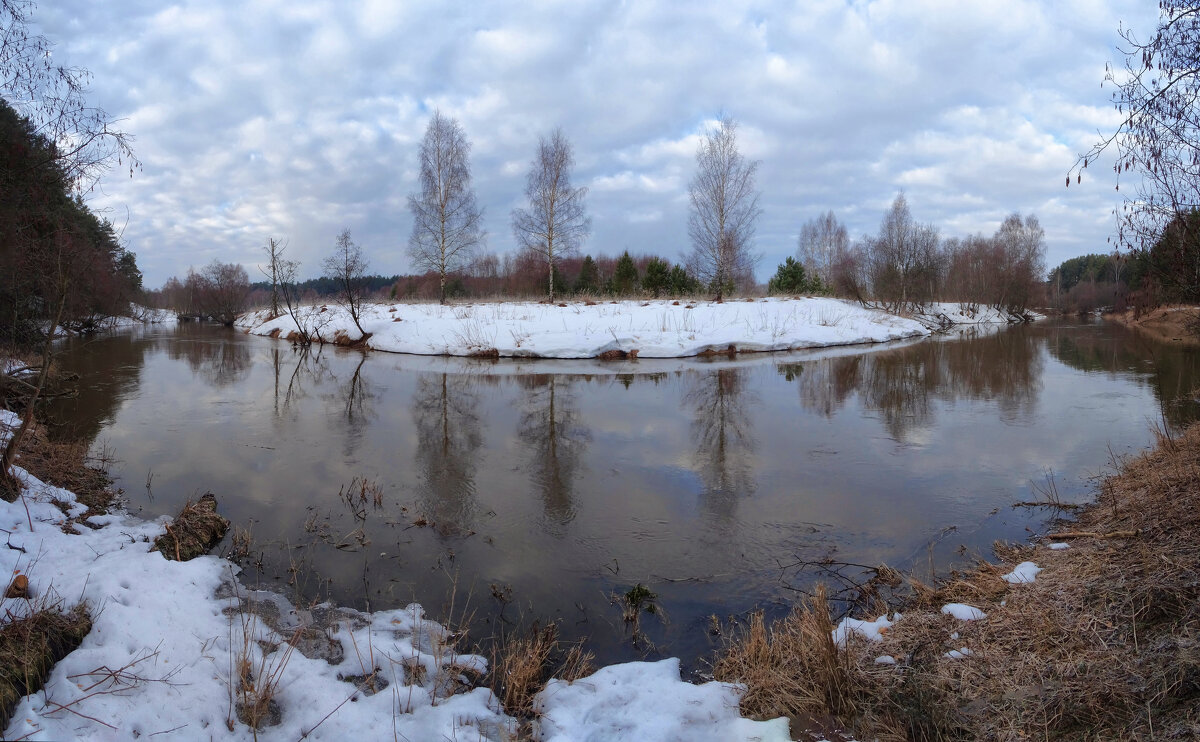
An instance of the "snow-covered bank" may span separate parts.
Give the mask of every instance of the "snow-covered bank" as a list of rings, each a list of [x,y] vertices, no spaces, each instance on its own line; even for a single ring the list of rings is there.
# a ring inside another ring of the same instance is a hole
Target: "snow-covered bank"
[[[589,358],[608,354],[647,358],[684,357],[729,351],[770,351],[882,342],[926,335],[930,330],[918,322],[842,300],[823,298],[772,298],[721,303],[660,300],[599,303],[572,302],[557,305],[526,302],[499,302],[453,305],[392,303],[365,306],[360,324],[370,336],[366,344],[375,350],[424,355],[497,355],[501,357]],[[344,308],[331,304],[302,308],[301,322],[323,340],[356,339],[360,334]],[[256,335],[287,336],[299,328],[289,315],[270,320],[268,311],[262,310],[241,316],[235,325]]]
[[[1027,310],[1020,314],[984,305],[972,305],[955,302],[934,302],[923,307],[913,317],[923,325],[932,329],[942,329],[954,326],[971,325],[1003,325],[1045,319],[1044,315]]]
[[[212,555],[185,562],[168,561],[149,548],[166,526],[120,513],[91,517],[68,533],[63,528],[85,511],[73,493],[40,482],[18,468],[26,487],[24,502],[0,503],[0,526],[7,534],[7,548],[0,549],[0,568],[28,576],[30,598],[4,598],[0,610],[7,620],[27,614],[33,608],[57,604],[66,609],[86,600],[95,623],[80,647],[57,664],[42,691],[21,700],[3,737],[10,739],[264,739],[507,739],[516,728],[515,721],[503,713],[489,689],[464,687],[462,680],[488,669],[483,657],[458,654],[448,647],[448,630],[424,617],[418,605],[369,615],[327,606],[298,611],[277,596],[251,595],[235,583],[235,565]],[[716,682],[697,687],[680,681],[677,664],[668,662],[616,665],[570,684],[555,682],[536,700],[545,722],[541,738],[561,740],[788,739],[787,721],[753,722],[738,717],[738,687]],[[257,680],[277,673],[275,699],[281,713],[280,723],[254,732],[237,718],[238,663],[247,652]],[[371,695],[353,682],[377,667],[386,687]],[[239,595],[274,607],[258,617],[229,610],[239,605]],[[289,655],[287,639],[306,626],[311,636]],[[0,441],[18,421],[11,413],[0,411]],[[632,698],[654,698],[653,708],[639,712],[627,702]],[[309,651],[310,643],[325,647],[325,652]]]

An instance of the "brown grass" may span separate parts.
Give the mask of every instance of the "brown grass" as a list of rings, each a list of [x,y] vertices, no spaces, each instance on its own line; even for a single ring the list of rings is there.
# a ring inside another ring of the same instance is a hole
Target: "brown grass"
[[[1122,464],[1119,471],[1102,482],[1097,502],[1080,511],[1070,530],[1100,534],[1135,532],[1134,538],[1077,538],[1068,550],[998,545],[998,557],[1009,563],[1031,558],[1045,569],[1031,585],[1010,585],[999,577],[1010,568],[986,564],[934,586],[910,581],[911,595],[905,616],[881,642],[853,641],[839,650],[829,640],[829,610],[822,595],[768,627],[758,618],[736,637],[713,666],[717,678],[747,683],[742,711],[757,718],[791,716],[797,733],[826,719],[860,738],[933,740],[1106,739],[1192,739],[1200,737],[1200,500],[1200,425],[1179,436],[1160,434],[1156,449]],[[965,602],[987,611],[987,619],[965,623],[939,613],[945,602]],[[953,660],[945,652],[967,646],[972,656]],[[875,664],[876,656],[894,656],[897,665]]]
[[[592,654],[583,650],[580,644],[561,642],[558,637],[558,626],[552,622],[540,628],[536,623],[524,634],[504,637],[492,644],[489,681],[493,691],[500,700],[506,712],[516,717],[528,720],[534,716],[533,700],[535,695],[543,689],[551,677],[572,682],[594,671]]]
[[[17,464],[37,478],[48,483],[74,492],[79,502],[89,508],[89,514],[105,514],[118,497],[112,488],[112,480],[98,464],[103,464],[105,457],[94,458],[90,453],[90,446],[84,441],[51,441],[43,427],[35,425],[31,434],[26,439],[21,449]]]
[[[173,522],[168,525],[164,534],[155,539],[153,550],[161,552],[165,558],[181,561],[186,561],[207,553],[223,539],[229,527],[229,521],[216,512],[216,497],[211,493],[206,493],[196,502],[187,502]]]
[[[20,699],[41,689],[55,663],[79,646],[91,627],[91,618],[86,606],[80,605],[65,614],[56,608],[46,608],[23,618],[10,619],[0,627],[0,728],[7,727],[13,710]]]

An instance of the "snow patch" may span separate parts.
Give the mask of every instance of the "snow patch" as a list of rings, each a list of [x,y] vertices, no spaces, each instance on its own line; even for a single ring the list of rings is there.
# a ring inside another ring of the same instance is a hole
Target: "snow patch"
[[[1042,570],[1033,562],[1027,561],[1019,564],[1009,573],[1002,576],[1003,579],[1012,584],[1021,584],[1034,582],[1037,574]]]
[[[983,611],[970,605],[959,603],[950,603],[945,605],[941,608],[941,612],[952,616],[960,620],[969,621],[986,618],[987,614]]]
[[[702,685],[694,685],[681,681],[679,659],[672,658],[656,662],[633,662],[602,668],[589,677],[571,682],[551,680],[545,689],[535,697],[535,708],[542,715],[537,724],[537,738],[545,742],[617,742],[627,740],[663,741],[680,740],[721,742],[739,740],[790,741],[788,720],[781,718],[765,723],[739,717],[738,706],[742,688],[737,685],[713,681]]]

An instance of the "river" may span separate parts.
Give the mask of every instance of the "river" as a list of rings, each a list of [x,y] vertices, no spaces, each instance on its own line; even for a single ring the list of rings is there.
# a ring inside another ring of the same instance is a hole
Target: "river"
[[[56,402],[48,411],[58,436],[84,437],[116,458],[110,467],[132,510],[150,518],[176,513],[185,500],[213,491],[223,513],[251,538],[240,560],[245,584],[276,588],[301,602],[327,599],[368,610],[422,603],[433,618],[469,627],[478,639],[537,621],[558,620],[564,639],[585,638],[602,663],[677,655],[694,671],[720,642],[708,617],[744,616],[757,607],[777,615],[838,564],[890,565],[925,578],[989,553],[994,539],[1021,541],[1045,530],[1047,508],[1012,508],[1013,503],[1055,496],[1066,502],[1086,501],[1111,460],[1149,445],[1154,424],[1176,427],[1197,417],[1198,352],[1157,343],[1116,325],[1094,321],[1047,321],[1028,325],[885,346],[671,361],[501,361],[405,356],[326,347],[303,354],[282,341],[201,325],[142,329],[67,343],[60,363],[84,379],[79,397]],[[642,615],[637,638],[612,598],[641,583],[656,595],[657,612]]]

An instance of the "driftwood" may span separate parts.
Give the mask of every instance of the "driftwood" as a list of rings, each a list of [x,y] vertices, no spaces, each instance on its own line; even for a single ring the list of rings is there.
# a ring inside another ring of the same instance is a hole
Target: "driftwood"
[[[219,543],[224,537],[230,525],[228,520],[216,513],[216,497],[211,493],[205,493],[197,503],[187,502],[174,522],[166,526],[166,533],[155,539],[153,550],[161,552],[165,558],[181,561],[186,561],[205,554]]]
[[[1143,531],[1139,530],[1125,530],[1106,532],[1094,532],[1078,531],[1051,533],[1046,535],[1045,539],[1056,540],[1060,540],[1084,538],[1109,539],[1128,539],[1140,537]]]

